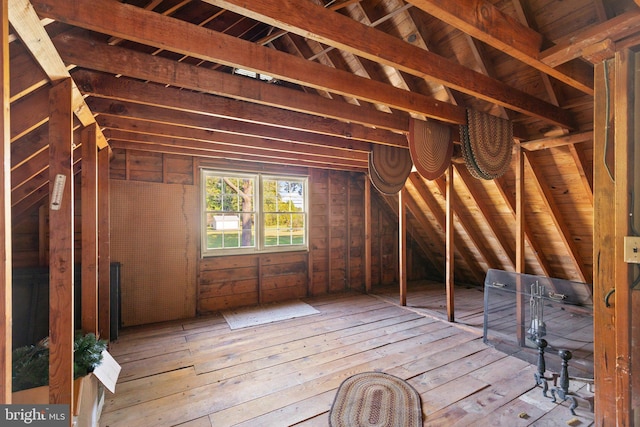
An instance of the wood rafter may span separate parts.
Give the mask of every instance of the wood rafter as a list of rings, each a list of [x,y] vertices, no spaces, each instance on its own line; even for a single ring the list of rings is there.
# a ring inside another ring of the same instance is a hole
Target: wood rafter
[[[356,151],[365,152],[368,144],[356,141],[352,144],[340,138],[326,136],[290,129],[281,129],[273,127],[240,122],[224,118],[217,118],[184,111],[177,111],[155,106],[115,101],[99,98],[89,98],[88,102],[92,108],[100,116],[115,116],[173,125],[185,128],[184,130],[176,129],[172,133],[178,135],[189,135],[189,128],[205,130],[210,134],[212,139],[223,138],[222,134],[230,134],[250,136],[284,142],[298,143],[343,149],[345,157],[350,155],[349,151],[357,148],[353,155],[358,155]]]
[[[412,173],[409,178],[409,181],[414,187],[420,195],[422,200],[426,204],[442,230],[446,230],[446,221],[445,214],[435,200],[432,194],[424,186],[424,184],[418,174]],[[454,249],[461,257],[468,266],[472,266],[471,270],[475,272],[483,270],[474,256],[466,245],[457,245]],[[480,281],[484,280],[477,273],[475,279]]]
[[[556,67],[559,65],[581,56],[584,49],[608,39],[616,41],[640,31],[640,9],[635,8],[625,13],[580,32],[577,34],[570,34],[560,40],[556,40],[556,45],[540,53],[540,60],[551,67]]]
[[[264,129],[264,136],[287,138],[287,134],[295,134],[300,133],[318,141],[326,141],[326,145],[340,145],[346,148],[368,151],[370,142],[407,147],[407,141],[404,136],[384,130],[352,125],[342,122],[301,113],[282,114],[281,109],[239,101],[155,85],[151,85],[125,78],[116,78],[86,71],[80,71],[74,74],[85,94],[94,97],[167,109],[209,117],[210,123],[209,127],[213,129],[215,122],[234,124],[239,133],[248,133],[252,129]],[[234,130],[222,126],[221,130]],[[321,134],[327,138],[320,138]]]
[[[454,2],[443,0],[409,0],[415,6],[470,35],[557,79],[588,94],[593,95],[592,80],[581,79],[558,70],[538,59],[539,51],[542,41],[540,34],[523,25],[514,18],[504,14],[489,2],[482,0],[466,0]]]
[[[408,112],[412,112],[452,123],[460,124],[465,122],[464,109],[421,95],[403,90],[299,58],[182,21],[111,0],[82,1],[73,4],[60,0],[43,0],[36,4],[38,13],[47,17],[151,46],[162,46],[175,52],[231,66],[237,66],[295,83],[328,90],[336,93],[360,98],[369,102],[384,104]],[[554,121],[567,115],[561,109],[553,115]],[[145,28],[164,28],[163,32],[148,32]],[[189,37],[175,37],[176,34],[189,34]]]
[[[9,20],[20,38],[52,82],[58,81],[70,77],[69,71],[57,52],[38,16],[28,0],[11,0],[9,4]],[[77,87],[73,83],[73,112],[85,127],[96,122]],[[98,146],[102,149],[107,145],[104,137],[98,130]]]
[[[515,267],[515,254],[502,235],[496,227],[495,221],[491,221],[492,215],[488,207],[477,194],[478,191],[473,178],[465,167],[461,167],[453,163],[453,167],[461,181],[474,202],[480,211],[482,219],[486,224],[498,243],[503,253],[505,253],[510,261],[512,267]]]
[[[538,264],[541,268],[544,274],[549,277],[553,277],[551,267],[545,257],[541,247],[535,238],[533,233],[526,221],[524,223],[524,236],[529,245]],[[515,197],[506,190],[506,186],[502,178],[492,180],[505,203],[509,208],[513,216],[514,220],[517,220],[516,215],[516,204]]]
[[[387,114],[368,107],[355,107],[349,104],[245,78],[173,61],[168,59],[141,53],[119,47],[94,42],[77,34],[65,34],[54,39],[55,44],[63,58],[68,62],[84,67],[115,74],[120,74],[135,78],[218,95],[268,106],[275,106],[297,112],[335,119],[341,119],[343,123],[334,123],[330,126],[342,130],[343,135],[357,138],[368,131],[355,124],[400,132],[408,132],[408,115]],[[81,53],[89,48],[94,54],[89,56]],[[354,124],[344,123],[348,120]]]
[[[206,0],[210,3],[288,30],[368,59],[388,65],[419,77],[427,77],[439,83],[486,101],[507,107],[520,112],[566,128],[573,128],[572,120],[565,111],[500,82],[425,50],[421,49],[387,34],[310,3],[301,3],[290,0],[279,1],[276,8],[273,3],[264,0],[247,3],[237,0]],[[379,46],[385,46],[384,52],[380,50]]]
[[[540,173],[536,163],[535,157],[530,153],[523,151],[524,156],[529,166],[529,169],[532,173],[536,187],[538,191],[549,211],[549,213],[557,229],[559,235],[567,249],[568,254],[576,271],[582,282],[590,283],[591,279],[590,275],[587,271],[581,256],[575,243],[571,237],[571,234],[563,218],[563,216],[557,206],[554,198],[550,191],[545,179]]]

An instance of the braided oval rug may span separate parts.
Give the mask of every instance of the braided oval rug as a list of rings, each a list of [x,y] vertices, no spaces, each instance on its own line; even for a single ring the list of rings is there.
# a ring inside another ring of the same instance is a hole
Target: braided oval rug
[[[380,372],[365,372],[347,378],[339,387],[329,415],[329,427],[422,427],[422,412],[420,396],[416,390],[403,380],[394,376]]]

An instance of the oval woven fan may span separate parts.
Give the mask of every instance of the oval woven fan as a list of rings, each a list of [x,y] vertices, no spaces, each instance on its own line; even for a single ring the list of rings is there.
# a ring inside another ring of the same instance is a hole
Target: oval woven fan
[[[451,128],[433,120],[428,121],[418,120],[411,118],[409,129],[409,149],[412,161],[420,175],[429,180],[434,180],[441,176],[450,164],[453,151],[453,143],[451,139]]]
[[[468,142],[475,169],[480,171],[482,176],[486,179],[492,179],[502,176],[509,168],[511,161],[513,145],[513,127],[510,121],[485,113],[477,111],[471,109],[467,109],[468,133]]]
[[[372,160],[373,154],[371,151],[369,154],[369,163],[368,167],[370,180],[375,188],[381,193],[387,195],[392,195],[396,194],[401,190],[404,185],[404,181],[402,184],[390,184],[385,182],[380,176],[376,170]]]
[[[406,180],[411,172],[412,164],[410,154],[408,150],[402,148],[384,145],[374,144],[369,155],[369,175],[372,182],[377,189],[384,194],[390,195],[395,194],[404,186]]]

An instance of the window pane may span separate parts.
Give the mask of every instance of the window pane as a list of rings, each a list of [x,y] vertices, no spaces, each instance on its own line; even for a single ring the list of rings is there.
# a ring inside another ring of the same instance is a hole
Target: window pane
[[[281,247],[306,245],[306,178],[263,176],[259,175],[204,171],[203,192],[205,207],[203,228],[206,234],[203,238],[203,250],[221,254],[227,249],[231,253],[241,253],[243,249],[260,250]],[[256,240],[258,234],[262,235],[260,241]],[[261,202],[256,205],[257,197]]]

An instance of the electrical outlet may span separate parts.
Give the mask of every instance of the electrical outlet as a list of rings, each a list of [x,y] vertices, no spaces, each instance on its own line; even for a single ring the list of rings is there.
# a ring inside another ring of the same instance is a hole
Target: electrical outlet
[[[624,256],[625,262],[630,263],[640,263],[640,237],[634,236],[624,236]]]

